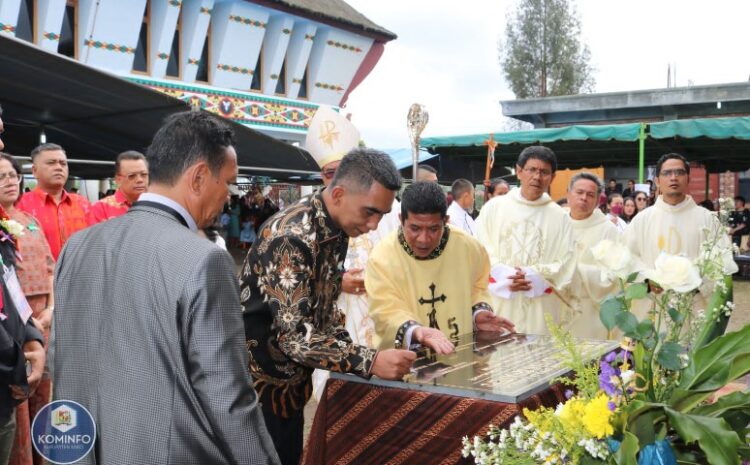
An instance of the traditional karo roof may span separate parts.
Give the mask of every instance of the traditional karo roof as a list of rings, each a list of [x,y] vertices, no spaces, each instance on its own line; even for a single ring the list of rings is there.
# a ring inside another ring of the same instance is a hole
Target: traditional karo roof
[[[267,6],[271,8],[282,10],[325,23],[343,23],[352,29],[361,31],[368,35],[378,36],[386,41],[392,40],[397,38],[396,34],[376,24],[342,0],[249,0],[255,3]]]

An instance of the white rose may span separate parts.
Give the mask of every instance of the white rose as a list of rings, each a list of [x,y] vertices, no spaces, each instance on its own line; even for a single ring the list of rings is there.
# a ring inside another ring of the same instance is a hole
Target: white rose
[[[618,277],[625,279],[632,272],[633,266],[630,250],[624,245],[608,239],[604,239],[591,248],[591,252],[598,265],[608,272]]]
[[[621,372],[620,377],[624,386],[628,386],[633,379],[635,374],[636,373],[632,370],[626,370]]]
[[[661,287],[666,290],[673,290],[677,292],[688,292],[698,288],[702,282],[698,269],[691,260],[681,256],[671,255],[662,252],[655,262],[655,269],[644,271],[643,276],[647,279],[655,282]]]
[[[14,220],[7,220],[3,222],[3,225],[6,229],[8,233],[14,237],[21,237],[24,233],[24,226],[18,222]]]

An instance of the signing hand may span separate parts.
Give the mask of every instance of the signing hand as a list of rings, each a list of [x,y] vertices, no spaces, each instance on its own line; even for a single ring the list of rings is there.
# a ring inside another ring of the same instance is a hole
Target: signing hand
[[[509,277],[512,282],[509,288],[510,288],[511,292],[522,292],[527,291],[531,289],[531,282],[525,279],[525,273],[521,268],[516,268],[516,274]]]
[[[454,345],[440,330],[432,328],[420,326],[413,331],[412,337],[421,344],[431,349],[438,354],[448,354],[454,352],[455,348]]]
[[[412,365],[416,358],[416,353],[408,350],[393,349],[379,351],[371,369],[372,374],[382,379],[391,380],[400,380],[404,375],[408,374]]]
[[[511,321],[505,318],[498,316],[491,312],[487,311],[483,311],[478,313],[475,319],[477,330],[482,331],[502,332],[506,331],[510,333],[515,333],[515,326]]]
[[[349,294],[360,295],[366,292],[364,283],[364,279],[362,276],[362,269],[351,269],[344,272],[342,279],[342,291]]]

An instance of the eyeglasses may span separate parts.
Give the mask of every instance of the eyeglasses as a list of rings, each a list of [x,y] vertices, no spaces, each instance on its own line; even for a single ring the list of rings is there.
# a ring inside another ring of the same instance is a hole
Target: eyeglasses
[[[645,202],[647,199],[644,197],[638,197],[634,200],[637,202]]]
[[[327,169],[321,172],[322,176],[327,179],[332,179],[334,176],[336,172],[336,169]]]
[[[143,179],[148,180],[149,176],[148,172],[136,172],[138,173],[133,173],[125,175],[126,179],[130,181],[135,181],[138,179]]]
[[[20,179],[19,175],[14,171],[13,172],[5,173],[0,174],[0,185],[13,184],[18,183]]]
[[[667,169],[669,170],[664,170],[660,172],[660,176],[663,177],[673,177],[671,176],[681,177],[687,175],[687,171],[684,169]]]
[[[552,174],[551,170],[544,169],[540,169],[535,167],[530,167],[532,168],[523,168],[523,170],[533,177],[537,175],[541,177],[548,177],[552,175]]]

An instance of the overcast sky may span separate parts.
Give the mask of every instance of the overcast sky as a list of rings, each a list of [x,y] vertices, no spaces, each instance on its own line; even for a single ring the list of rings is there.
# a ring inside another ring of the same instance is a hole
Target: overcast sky
[[[386,45],[385,53],[371,74],[351,95],[344,111],[352,113],[354,122],[368,146],[379,148],[408,147],[409,143],[405,127],[408,108],[414,101],[426,105],[431,119],[422,137],[477,133],[502,130],[504,123],[498,100],[514,98],[503,79],[497,57],[497,42],[503,35],[508,10],[517,3],[513,0],[376,0],[345,0],[371,20],[397,34],[399,38]],[[750,0],[681,1],[675,0],[577,0],[576,5],[582,24],[582,39],[591,49],[596,81],[595,92],[609,92],[666,87],[667,64],[677,65],[677,84],[681,86],[746,81],[750,76],[750,59],[747,51],[750,44]]]

